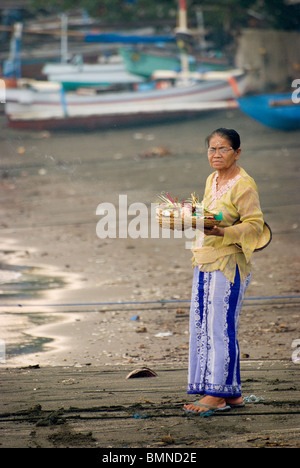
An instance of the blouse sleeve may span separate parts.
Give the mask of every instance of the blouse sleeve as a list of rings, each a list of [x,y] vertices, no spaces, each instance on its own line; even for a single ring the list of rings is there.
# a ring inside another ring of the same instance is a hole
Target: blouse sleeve
[[[249,183],[246,183],[239,184],[240,186],[237,190],[232,192],[232,202],[236,209],[239,216],[240,223],[225,228],[223,242],[223,246],[227,246],[233,244],[239,244],[241,247],[247,263],[249,262],[250,258],[256,247],[259,237],[263,230],[264,221],[260,205],[259,197],[256,185],[254,181]]]

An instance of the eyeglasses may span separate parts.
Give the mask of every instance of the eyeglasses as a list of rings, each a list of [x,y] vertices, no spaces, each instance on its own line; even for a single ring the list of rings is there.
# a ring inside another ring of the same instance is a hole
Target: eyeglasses
[[[215,148],[211,147],[212,148],[208,148],[208,154],[210,155],[214,155],[218,150],[221,155],[225,155],[230,151],[234,149],[232,147],[228,148],[223,147],[219,148]]]

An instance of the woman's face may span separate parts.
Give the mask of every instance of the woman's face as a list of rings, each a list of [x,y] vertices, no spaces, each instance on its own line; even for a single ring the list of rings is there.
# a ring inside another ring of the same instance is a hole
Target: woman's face
[[[236,162],[239,158],[241,149],[235,150],[233,149],[229,140],[223,137],[216,134],[217,135],[212,136],[209,142],[208,153],[208,159],[210,164],[213,169],[218,170],[225,170],[236,164]]]

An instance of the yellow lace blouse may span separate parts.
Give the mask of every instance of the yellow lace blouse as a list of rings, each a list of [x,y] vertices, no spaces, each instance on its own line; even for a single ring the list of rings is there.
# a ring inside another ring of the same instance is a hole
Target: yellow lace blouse
[[[194,254],[193,259],[193,266],[198,266],[203,272],[221,270],[226,277],[233,283],[236,271],[236,264],[238,266],[242,282],[247,277],[251,270],[250,258],[257,245],[258,239],[263,230],[264,223],[256,184],[252,177],[250,177],[244,169],[240,168],[239,174],[218,191],[216,184],[217,171],[213,173],[207,178],[203,201],[205,208],[223,212],[223,219],[219,227],[225,227],[225,232],[224,237],[212,236],[205,236],[201,231],[197,231],[197,234],[193,244],[192,250]],[[213,252],[210,259],[207,255],[204,262],[199,263],[196,258],[198,253],[204,251]],[[233,252],[228,255],[224,255],[230,245]],[[237,243],[242,248],[235,250],[232,246]],[[239,220],[239,224],[233,224]]]

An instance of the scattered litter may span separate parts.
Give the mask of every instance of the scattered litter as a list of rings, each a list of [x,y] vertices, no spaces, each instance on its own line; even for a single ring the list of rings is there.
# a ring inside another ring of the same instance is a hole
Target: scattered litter
[[[136,412],[134,416],[135,419],[145,419],[149,417],[146,415],[142,415],[137,412]]]
[[[154,147],[138,155],[139,156],[135,159],[142,159],[160,157],[170,156],[173,154],[172,153],[169,148],[162,146],[158,147]]]
[[[130,318],[131,321],[135,321],[139,320],[139,315],[136,315]]]
[[[155,403],[153,401],[143,398],[141,398],[141,401],[144,403],[153,405]]]
[[[145,333],[147,332],[147,328],[144,326],[136,329],[136,333]]]
[[[126,379],[134,378],[147,377],[155,377],[157,376],[156,372],[147,367],[141,367],[143,368],[136,369],[130,372],[126,377]]]
[[[23,367],[20,368],[22,369],[40,369],[40,365],[38,364],[33,364],[35,365],[30,365]]]
[[[300,339],[297,339],[292,342],[292,348],[297,348],[293,351],[292,355],[292,359],[293,363],[297,364],[300,363]]]
[[[251,395],[248,397],[243,397],[243,401],[247,403],[256,403],[264,401],[265,399],[261,397],[256,397],[255,395]]]
[[[143,139],[147,141],[151,141],[155,139],[155,136],[152,134],[135,133],[133,136],[134,139],[137,140],[141,140]]]
[[[162,338],[171,336],[173,335],[172,332],[161,332],[155,335],[154,336],[158,338]]]
[[[49,131],[43,131],[39,133],[36,136],[36,138],[41,139],[46,138],[50,138],[51,134]]]
[[[67,379],[66,379],[61,382],[66,385],[71,385],[75,384],[75,380],[71,378]]]
[[[139,140],[143,139],[144,135],[141,133],[135,133],[133,137],[134,139]]]
[[[175,442],[173,437],[169,434],[162,437],[162,442],[166,444],[173,444]]]
[[[41,168],[40,170],[39,168],[38,174],[42,176],[46,175],[47,174],[47,170],[45,168]]]
[[[19,146],[17,149],[17,154],[24,154],[26,151],[24,147],[23,146]]]

